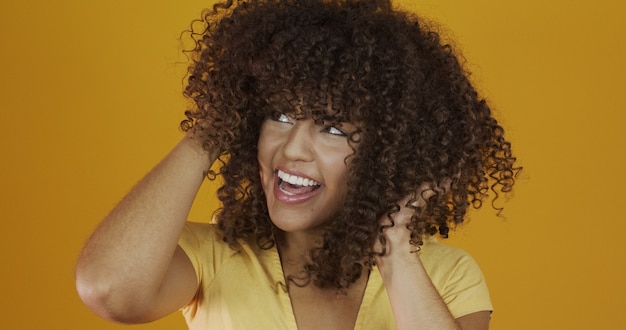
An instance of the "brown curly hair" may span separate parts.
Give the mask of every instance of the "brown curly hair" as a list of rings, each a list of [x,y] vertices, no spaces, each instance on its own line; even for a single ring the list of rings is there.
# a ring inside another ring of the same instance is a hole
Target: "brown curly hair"
[[[433,194],[424,205],[417,207],[408,228],[412,233],[411,243],[419,248],[424,235],[439,234],[447,238],[449,229],[462,222],[469,205],[478,208],[491,192],[493,202],[502,192],[510,192],[519,169],[503,130],[468,79],[469,75],[450,45],[442,42],[439,34],[415,15],[395,9],[388,0],[240,0],[217,4],[197,21],[203,24],[202,31],[189,31],[195,42],[185,95],[195,103],[193,109],[186,112],[181,128],[203,139],[206,148],[219,147],[223,185],[217,192],[223,206],[216,218],[227,243],[233,245],[237,239],[254,240],[262,249],[274,246],[273,225],[269,217],[259,176],[257,145],[262,122],[277,111],[317,120],[353,123],[358,129],[348,137],[356,152],[351,156],[348,194],[341,210],[324,235],[322,245],[311,252],[312,262],[305,266],[306,277],[320,287],[348,288],[372,264],[377,252],[371,248],[376,239],[384,243],[383,228],[378,220],[399,210],[398,201],[409,195],[414,195],[420,186]]]

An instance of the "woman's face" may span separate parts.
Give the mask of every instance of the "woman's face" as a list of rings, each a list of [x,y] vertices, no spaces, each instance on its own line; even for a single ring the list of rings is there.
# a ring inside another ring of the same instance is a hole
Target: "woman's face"
[[[355,129],[352,125],[344,124],[337,126],[317,125],[313,119],[297,120],[285,114],[277,113],[263,123],[258,144],[258,160],[260,167],[260,176],[265,194],[270,217],[276,226],[286,232],[302,231],[319,228],[334,217],[345,199],[347,188],[348,174],[347,157],[354,153],[348,143],[347,134]]]

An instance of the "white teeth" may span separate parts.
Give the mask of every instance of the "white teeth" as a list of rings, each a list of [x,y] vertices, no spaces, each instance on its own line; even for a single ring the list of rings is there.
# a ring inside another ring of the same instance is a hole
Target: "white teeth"
[[[315,186],[320,185],[319,183],[313,180],[293,175],[291,175],[280,170],[278,170],[277,174],[280,179],[284,181],[293,185],[304,186]]]

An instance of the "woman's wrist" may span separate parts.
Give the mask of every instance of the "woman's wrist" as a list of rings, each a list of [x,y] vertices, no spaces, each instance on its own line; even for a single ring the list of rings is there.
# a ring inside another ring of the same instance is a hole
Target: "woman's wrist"
[[[213,163],[219,155],[219,148],[210,151],[205,149],[203,145],[203,141],[199,138],[187,135],[179,142],[175,149],[175,150],[179,151],[191,162],[205,174],[209,171]]]
[[[386,244],[385,247],[385,254],[376,257],[376,262],[383,276],[387,273],[392,273],[394,269],[402,269],[410,265],[421,264],[419,257],[419,247],[410,243],[410,231],[402,226],[398,226],[385,229]]]

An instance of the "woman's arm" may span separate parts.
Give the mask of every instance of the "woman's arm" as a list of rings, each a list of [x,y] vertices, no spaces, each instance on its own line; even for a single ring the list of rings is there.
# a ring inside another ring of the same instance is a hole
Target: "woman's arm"
[[[197,289],[197,279],[192,265],[177,243],[193,201],[206,173],[217,156],[216,152],[210,154],[203,150],[199,141],[187,136],[152,170],[134,187],[98,226],[85,245],[77,263],[76,282],[79,295],[90,308],[102,317],[118,322],[131,323],[149,322],[175,311],[191,300]]]
[[[490,317],[490,311],[473,313],[459,318],[455,320],[430,279],[417,253],[411,251],[415,249],[409,242],[410,233],[406,226],[414,210],[403,206],[400,211],[393,215],[395,226],[385,229],[387,255],[377,257],[377,264],[390,300],[395,321],[398,329],[443,329],[484,330],[488,329]],[[406,200],[399,203],[405,206]]]

